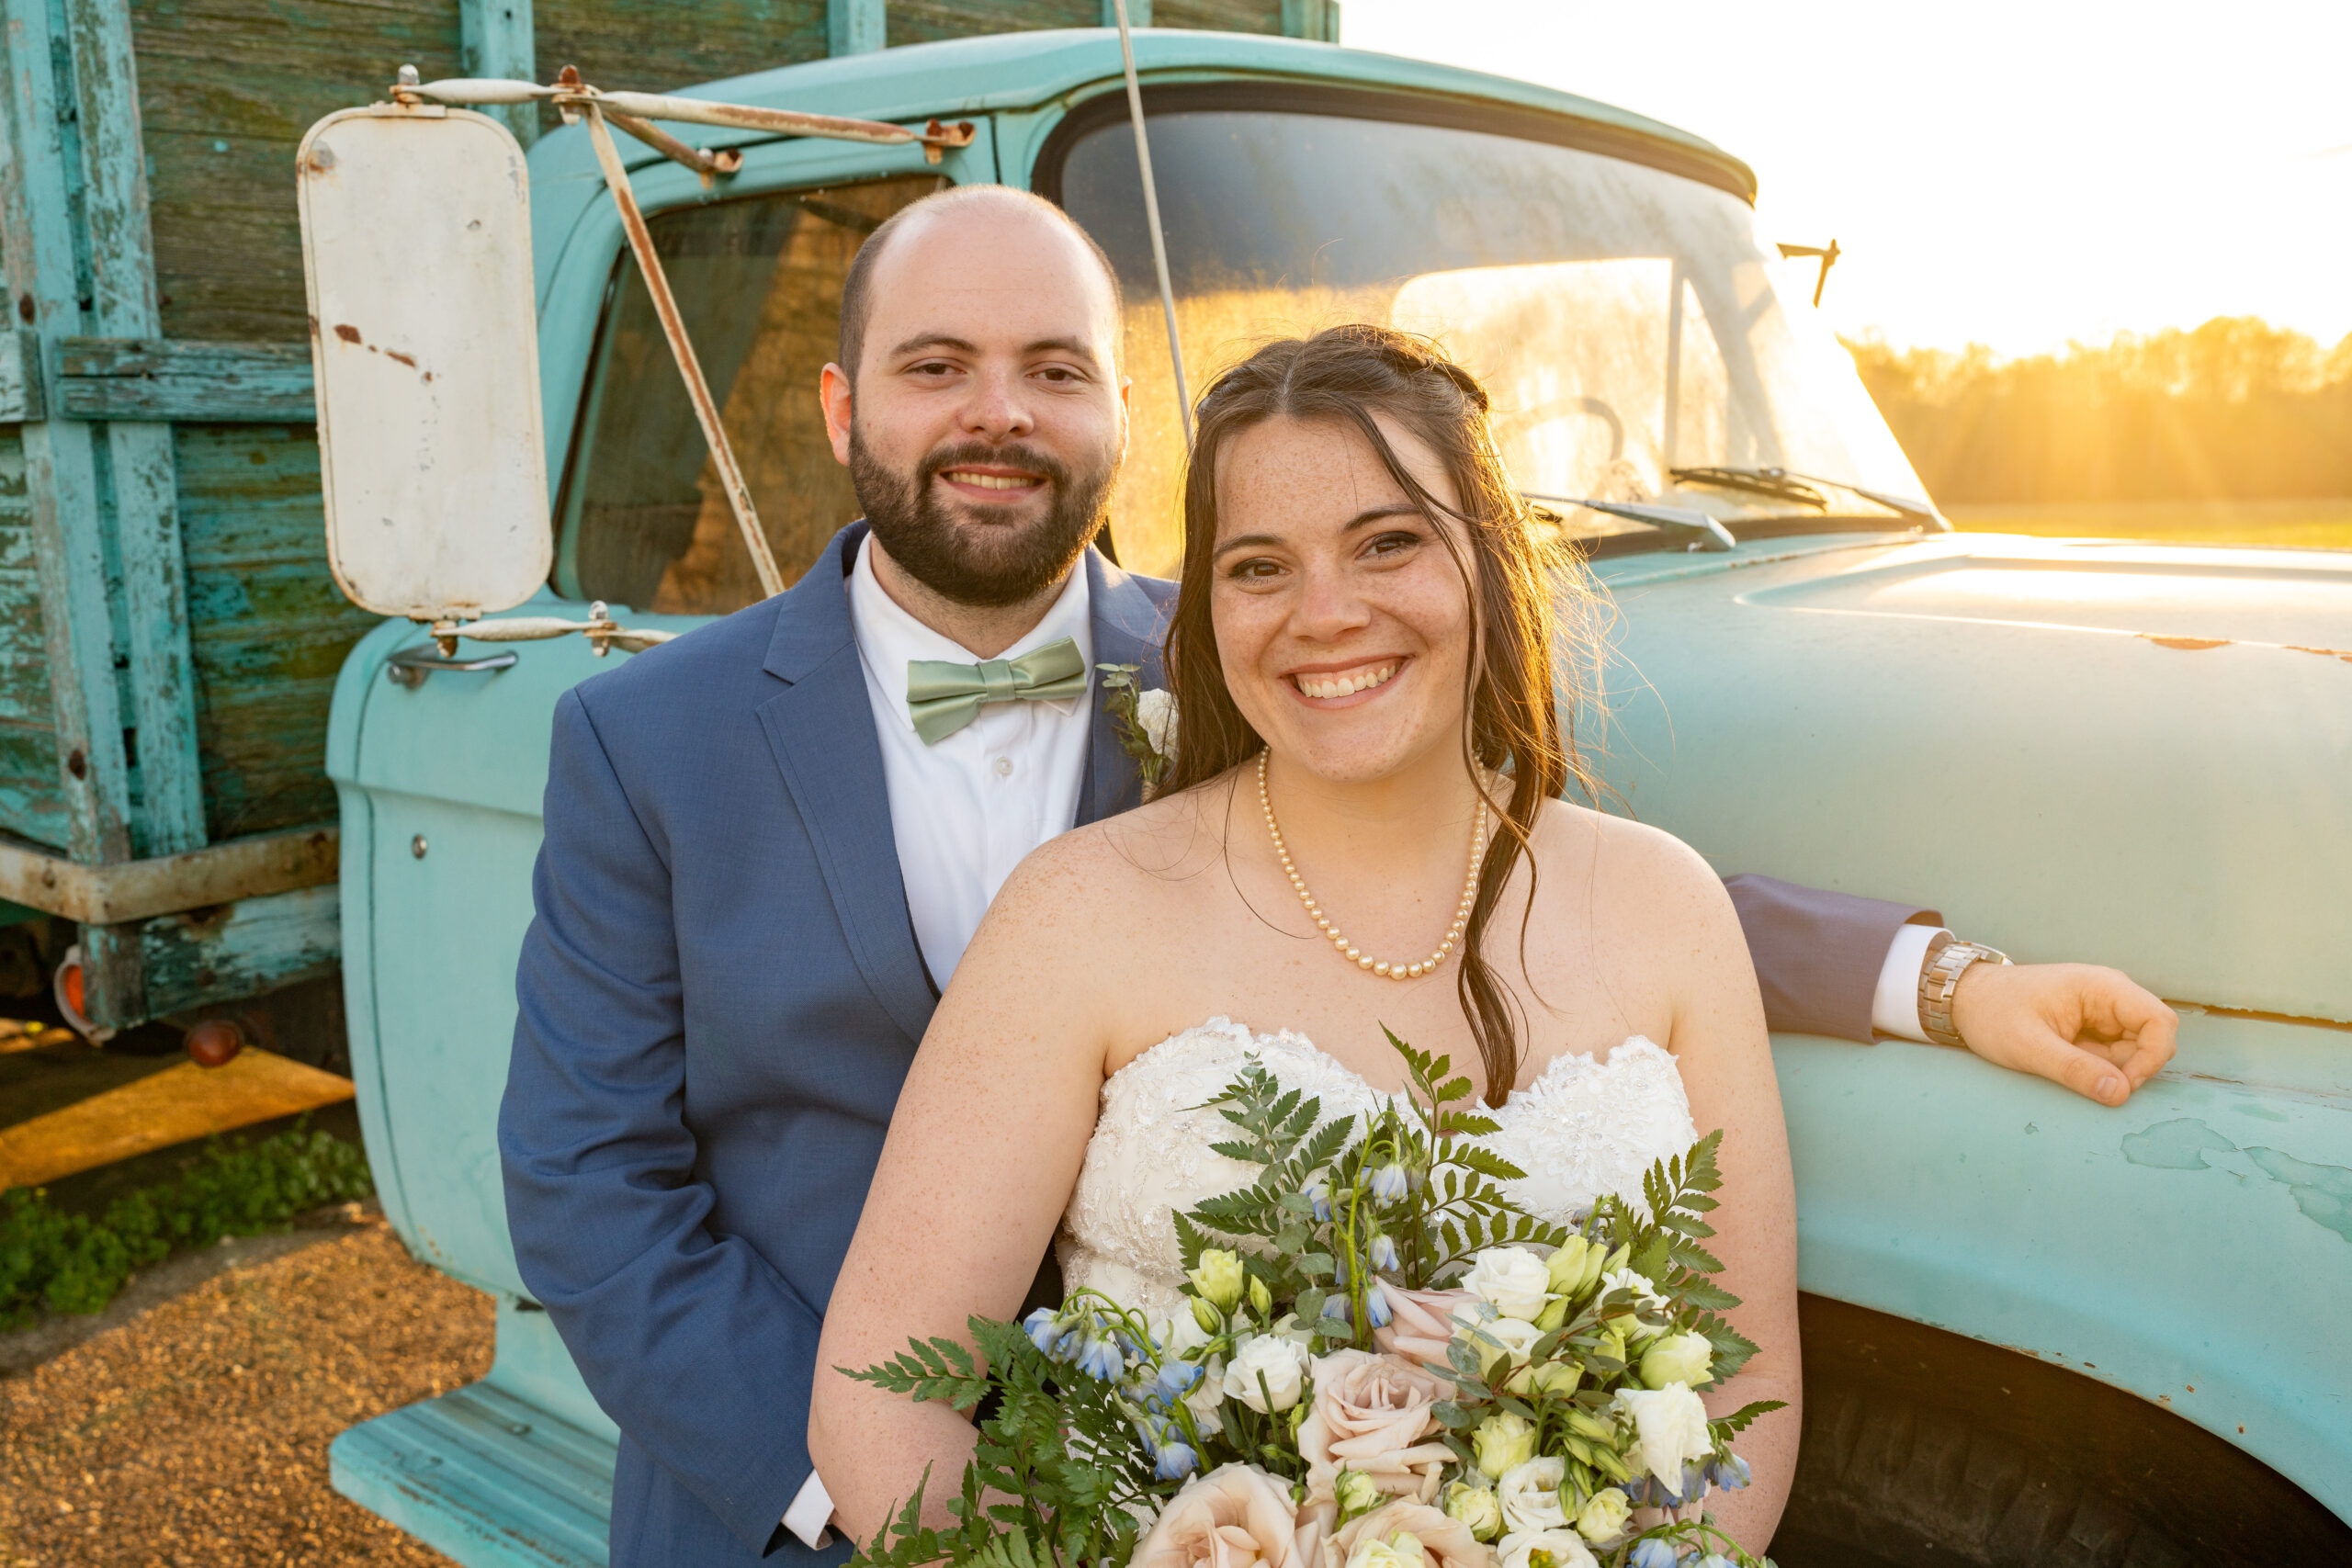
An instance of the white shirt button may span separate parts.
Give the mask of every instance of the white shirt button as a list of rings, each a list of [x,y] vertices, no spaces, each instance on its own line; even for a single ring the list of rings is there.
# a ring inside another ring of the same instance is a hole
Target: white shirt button
[[[1001,756],[994,761],[994,769],[1000,777],[1010,777],[1014,770],[1014,764],[1010,757]]]

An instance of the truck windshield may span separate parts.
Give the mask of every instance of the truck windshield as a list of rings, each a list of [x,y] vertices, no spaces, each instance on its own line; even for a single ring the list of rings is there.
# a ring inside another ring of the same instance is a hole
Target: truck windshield
[[[1192,394],[1261,341],[1349,319],[1368,319],[1433,335],[1484,380],[1493,397],[1501,449],[1522,490],[1556,496],[1658,502],[1747,522],[1905,528],[1917,520],[1842,491],[1829,513],[1758,491],[1681,479],[1674,470],[1783,468],[1900,497],[1926,493],[1838,345],[1759,236],[1741,197],[1661,167],[1499,131],[1272,107],[1176,107],[1184,97],[1164,96],[1148,122]],[[1081,114],[1048,154],[1038,183],[1104,244],[1127,290],[1126,368],[1135,380],[1135,433],[1114,503],[1114,533],[1125,565],[1172,575],[1181,556],[1182,444],[1130,126],[1125,118]],[[1686,537],[1578,508],[1555,506],[1568,532],[1619,547],[1684,548]]]

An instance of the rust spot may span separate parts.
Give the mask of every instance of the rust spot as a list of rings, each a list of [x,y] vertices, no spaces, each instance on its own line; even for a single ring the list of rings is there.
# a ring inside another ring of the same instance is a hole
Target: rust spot
[[[2245,1426],[2241,1424],[2236,1428],[2237,1432],[2242,1435],[2246,1431]]]
[[[416,361],[412,355],[397,351],[383,351],[388,357],[413,368],[416,368]]]
[[[66,760],[66,769],[75,779],[82,779],[87,776],[88,768],[84,751],[78,748],[70,751]]]
[[[2285,645],[2289,650],[2304,652],[2340,659],[2347,662],[2352,662],[2352,651],[2325,648],[2297,645]]]
[[[341,339],[346,342],[356,344],[362,342],[362,333],[356,327],[347,324],[339,324],[334,329],[335,334]]]
[[[36,316],[36,306],[34,299],[28,292],[19,295],[17,311],[22,321],[28,323],[34,322]]]
[[[2140,636],[2160,647],[2184,650],[2203,650],[2228,645],[2229,639],[2218,639],[2162,636],[2142,632]]]
[[[2185,1385],[2186,1391],[2191,1393],[2195,1393],[2194,1385]]]

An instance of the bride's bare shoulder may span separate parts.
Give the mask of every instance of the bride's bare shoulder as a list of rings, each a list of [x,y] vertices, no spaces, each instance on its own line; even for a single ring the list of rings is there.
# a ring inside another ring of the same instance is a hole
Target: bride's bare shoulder
[[[1185,897],[1222,859],[1230,820],[1231,784],[1228,776],[1151,802],[1133,810],[1072,829],[1033,851],[1008,879],[990,909],[988,920],[1076,926],[1114,914],[1125,929],[1141,907]]]
[[[1546,802],[1536,841],[1545,873],[1564,879],[1571,890],[1586,892],[1615,919],[1687,919],[1695,915],[1712,919],[1731,914],[1730,901],[1720,874],[1689,844],[1658,828],[1566,801]]]

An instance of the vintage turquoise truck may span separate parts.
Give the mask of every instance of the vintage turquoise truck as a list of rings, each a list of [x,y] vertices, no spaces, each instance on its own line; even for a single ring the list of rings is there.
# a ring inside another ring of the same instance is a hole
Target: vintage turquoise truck
[[[1440,333],[1495,389],[1509,460],[1611,592],[1621,624],[1583,733],[1627,808],[1683,836],[1718,865],[1871,894],[1936,898],[1957,927],[2025,957],[2117,964],[2182,1007],[2179,1058],[2120,1111],[1931,1047],[1777,1039],[1799,1179],[1809,1409],[1799,1483],[1777,1554],[1787,1563],[2341,1561],[2352,1549],[2352,557],[1956,536],[1946,530],[1843,359],[1753,221],[1754,176],[1736,158],[1665,125],[1530,85],[1302,42],[1209,33],[1142,32],[1136,45],[1184,355],[1196,376],[1256,335],[1353,313]],[[554,701],[599,665],[580,638],[529,643],[498,667],[435,668],[425,629],[395,618],[367,634],[340,671],[326,749],[342,810],[341,915],[353,1065],[384,1210],[417,1256],[498,1298],[498,1360],[484,1382],[355,1427],[334,1447],[336,1485],[465,1562],[599,1562],[612,1433],[513,1268],[493,1142]],[[1112,532],[1128,566],[1171,568],[1178,421],[1115,35],[1093,29],[963,39],[797,65],[694,90],[729,102],[922,126],[969,121],[969,140],[944,151],[679,127],[691,146],[741,153],[730,174],[639,151],[631,175],[781,568],[796,575],[855,507],[811,397],[848,257],[883,215],[944,181],[1013,183],[1056,198],[1101,238],[1126,281],[1138,426]],[[571,615],[601,600],[631,626],[683,633],[760,593],[585,136],[547,135],[529,155],[530,216],[552,568],[522,615]]]

